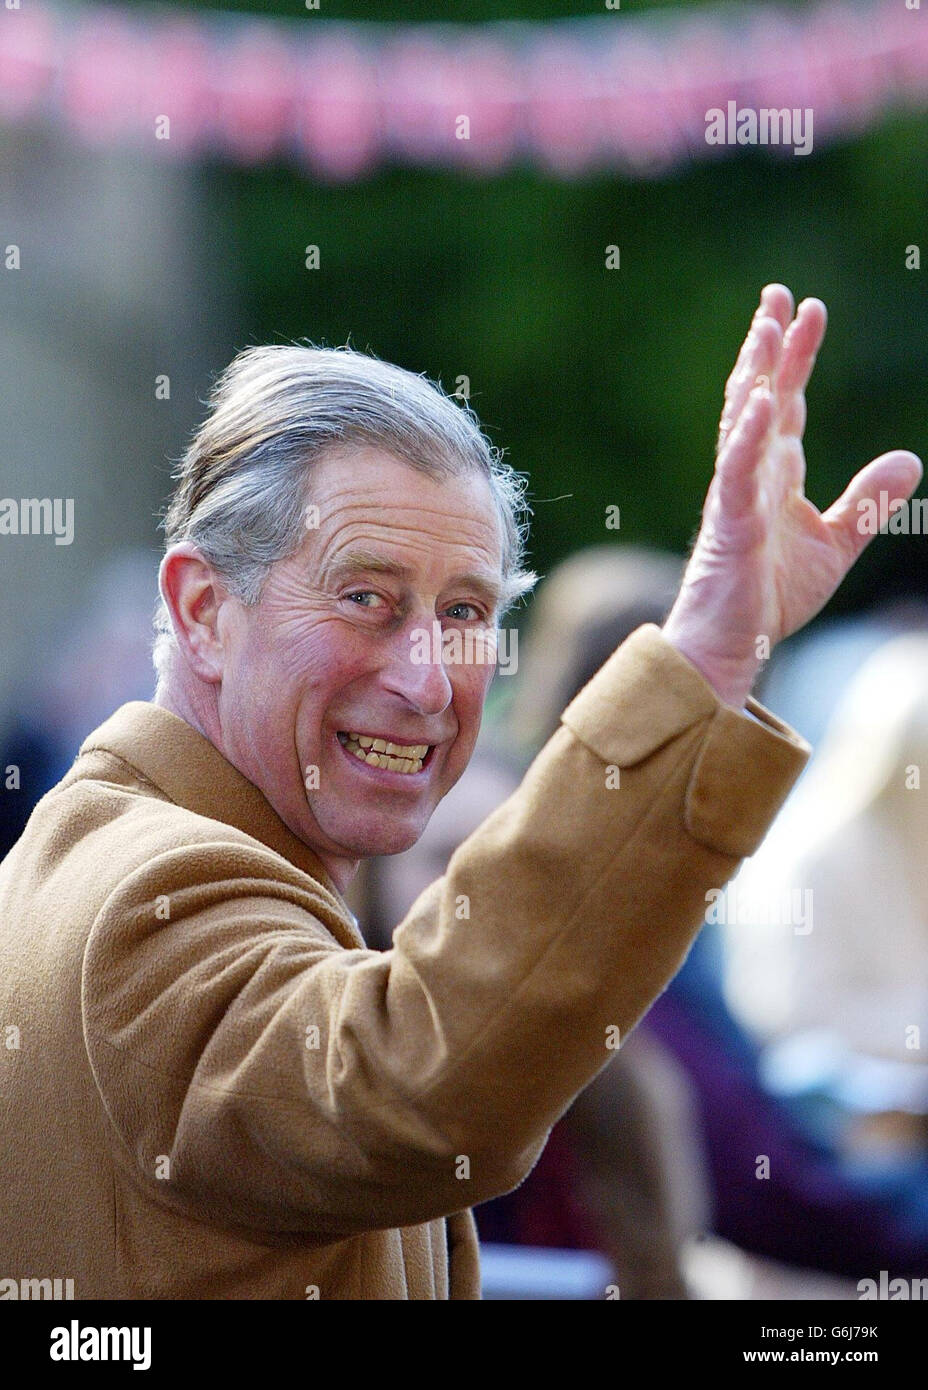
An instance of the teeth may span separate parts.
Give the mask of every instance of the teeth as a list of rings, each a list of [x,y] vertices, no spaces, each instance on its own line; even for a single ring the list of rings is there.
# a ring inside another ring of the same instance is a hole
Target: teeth
[[[422,769],[423,761],[429,749],[429,744],[403,746],[381,739],[353,732],[339,734],[339,740],[348,751],[372,767],[408,774],[418,773]]]
[[[393,744],[388,742],[385,751],[390,755],[402,758],[420,758],[424,757],[428,749],[428,745],[421,745],[405,746]]]

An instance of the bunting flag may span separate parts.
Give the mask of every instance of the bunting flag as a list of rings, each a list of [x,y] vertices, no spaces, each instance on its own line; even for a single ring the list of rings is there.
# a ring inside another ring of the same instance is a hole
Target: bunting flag
[[[659,10],[633,15],[616,6],[596,17],[539,23],[399,25],[331,22],[315,6],[296,19],[203,13],[174,8],[45,7],[28,0],[4,0],[0,15],[0,122],[7,125],[54,125],[95,146],[127,145],[159,158],[296,162],[318,179],[356,180],[386,162],[493,173],[513,165],[536,166],[563,178],[610,170],[641,178],[752,145],[767,146],[766,156],[807,154],[826,143],[855,136],[895,109],[923,110],[928,98],[928,19],[917,0],[854,4],[838,0],[789,11],[764,5],[714,11]]]

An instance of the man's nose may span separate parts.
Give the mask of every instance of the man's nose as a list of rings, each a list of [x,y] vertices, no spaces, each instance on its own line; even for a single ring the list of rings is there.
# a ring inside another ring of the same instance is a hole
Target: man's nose
[[[407,624],[393,642],[389,662],[382,672],[383,685],[393,693],[398,694],[419,713],[432,715],[442,713],[452,701],[453,688],[444,662],[441,625],[437,620],[430,624]]]

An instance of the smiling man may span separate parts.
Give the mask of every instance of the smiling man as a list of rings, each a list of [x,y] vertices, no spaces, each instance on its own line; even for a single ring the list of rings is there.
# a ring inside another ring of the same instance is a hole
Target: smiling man
[[[331,879],[343,890],[361,856],[400,852],[416,842],[439,801],[463,773],[472,753],[493,668],[487,660],[456,663],[422,659],[436,621],[443,631],[479,632],[489,649],[500,604],[525,588],[529,577],[504,572],[504,536],[514,525],[491,477],[462,457],[456,475],[438,464],[429,471],[361,439],[347,448],[327,449],[311,469],[311,527],[303,530],[298,548],[272,566],[256,608],[228,601],[228,591],[196,545],[187,540],[171,547],[162,569],[162,583],[184,656],[163,683],[158,702],[200,730],[266,797],[296,836],[315,850]],[[398,370],[296,348],[259,350],[244,362],[262,365],[273,378],[294,365],[347,378],[344,390],[362,391],[365,373],[400,376]],[[477,430],[450,401],[444,408],[457,414],[481,447]],[[299,501],[305,493],[303,462],[295,475]],[[432,390],[416,379],[414,394]],[[416,440],[410,439],[407,450],[416,459]]]
[[[771,647],[821,608],[868,539],[856,529],[860,498],[911,493],[922,471],[913,455],[894,451],[869,464],[823,517],[803,496],[804,388],[824,331],[824,306],[768,286],[728,385],[715,472],[694,552],[667,624],[635,632],[579,695],[515,794],[468,838],[397,929],[389,952],[368,951],[342,895],[360,858],[410,847],[471,757],[492,667],[420,641],[423,631],[472,633],[466,652],[490,642],[504,609],[528,589],[520,481],[492,451],[472,415],[422,378],[348,350],[250,348],[230,365],[179,471],[162,567],[155,703],[125,705],[86,740],[70,773],[40,804],[0,871],[0,1023],[7,1028],[0,1102],[0,1277],[73,1279],[76,1298],[470,1298],[480,1296],[473,1204],[515,1187],[534,1165],[551,1127],[678,969],[715,890],[757,846],[809,753],[806,744],[749,697],[763,637]]]

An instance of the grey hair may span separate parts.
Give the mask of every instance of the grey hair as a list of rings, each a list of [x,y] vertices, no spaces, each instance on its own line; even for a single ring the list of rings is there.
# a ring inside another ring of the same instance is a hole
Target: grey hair
[[[447,395],[437,382],[349,347],[321,348],[309,344],[250,347],[239,353],[215,381],[208,403],[208,413],[174,472],[177,488],[162,521],[167,547],[183,540],[195,544],[241,602],[256,603],[271,565],[296,551],[306,534],[306,507],[311,498],[312,464],[344,445],[375,445],[437,480],[477,473],[488,480],[499,514],[502,542],[503,596],[500,616],[535,585],[536,575],[523,568],[529,512],[525,494],[527,479],[512,469],[484,433],[471,406]],[[162,681],[177,644],[167,607],[162,599],[155,614],[154,664]]]

